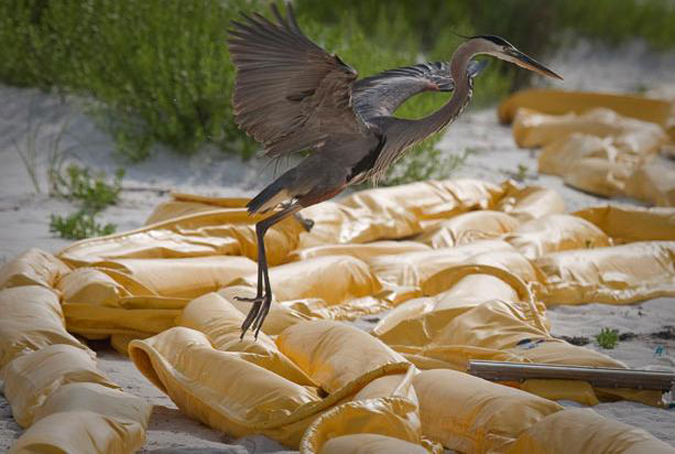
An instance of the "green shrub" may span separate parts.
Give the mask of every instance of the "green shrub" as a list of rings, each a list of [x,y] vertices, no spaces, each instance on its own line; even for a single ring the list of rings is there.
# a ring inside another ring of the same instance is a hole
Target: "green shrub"
[[[105,182],[106,176],[104,172],[93,175],[89,168],[70,165],[66,170],[65,174],[59,174],[55,177],[52,195],[63,197],[80,205],[80,210],[68,216],[63,216],[52,214],[50,218],[50,232],[58,234],[61,238],[72,239],[79,239],[110,234],[115,232],[116,226],[111,223],[103,225],[96,221],[97,214],[108,206],[118,202],[122,186],[122,181],[125,171],[121,168],[116,171],[111,183]]]
[[[81,203],[83,209],[89,212],[98,212],[110,205],[116,204],[121,190],[121,183],[125,173],[124,169],[121,168],[117,170],[111,183],[105,182],[105,173],[101,172],[96,175],[92,175],[89,168],[70,165],[66,170],[65,175],[60,175],[56,181],[55,188],[55,195],[60,196],[72,201],[77,201]]]
[[[145,158],[154,142],[162,142],[180,153],[190,153],[205,144],[212,144],[225,151],[247,157],[260,147],[235,126],[230,99],[234,74],[226,47],[228,24],[243,10],[267,11],[267,3],[259,0],[142,0],[12,0],[0,2],[0,80],[7,83],[91,96],[100,108],[98,118],[113,133],[120,154],[134,161]],[[378,0],[347,0],[338,4],[305,0],[296,0],[298,15],[308,35],[358,69],[362,76],[421,60],[448,60],[461,39],[454,34],[490,33],[503,35],[529,54],[539,58],[565,41],[563,36],[586,36],[614,44],[639,35],[656,48],[672,48],[675,44],[675,4],[658,0],[569,0],[492,2],[488,5],[470,0],[430,0],[423,2],[382,2]],[[474,105],[484,105],[526,83],[530,73],[496,61],[476,81]],[[413,100],[396,113],[414,119],[438,107],[446,98],[438,94]]]
[[[257,6],[255,1],[235,0],[224,2],[217,0],[184,1],[178,0],[61,0],[54,2],[35,0],[0,1],[0,80],[21,85],[32,85],[92,95],[114,112],[114,116],[123,120],[109,124],[120,143],[122,153],[132,157],[147,155],[148,144],[153,141],[163,142],[180,153],[190,153],[203,143],[212,143],[228,151],[241,142],[243,135],[234,125],[230,100],[230,93],[234,72],[228,56],[226,41],[228,24],[244,6],[249,9]],[[235,151],[246,154],[251,152],[252,146],[245,146]]]
[[[85,209],[81,209],[75,213],[65,217],[53,214],[50,215],[50,232],[58,234],[61,238],[77,240],[92,237],[113,234],[116,230],[116,226],[110,223],[103,225],[98,223],[96,220],[97,213],[89,211]]]
[[[595,336],[596,341],[598,342],[599,346],[605,349],[614,349],[619,342],[619,335],[618,330],[607,328],[602,328],[600,333]]]

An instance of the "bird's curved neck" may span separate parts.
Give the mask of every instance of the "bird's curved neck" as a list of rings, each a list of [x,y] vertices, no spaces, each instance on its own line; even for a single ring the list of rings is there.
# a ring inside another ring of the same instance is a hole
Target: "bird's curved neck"
[[[443,106],[438,110],[431,114],[417,121],[417,125],[420,131],[425,137],[441,130],[457,117],[467,105],[472,93],[472,88],[467,71],[467,67],[470,60],[478,51],[475,45],[476,41],[467,41],[458,47],[452,58],[450,66],[451,75],[455,83],[455,89],[452,98]]]

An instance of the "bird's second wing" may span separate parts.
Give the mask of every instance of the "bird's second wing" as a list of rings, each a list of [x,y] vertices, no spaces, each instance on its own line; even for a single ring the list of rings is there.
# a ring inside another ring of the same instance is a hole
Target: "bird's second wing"
[[[397,68],[390,70],[354,82],[353,95],[354,108],[365,121],[375,117],[392,115],[398,107],[411,97],[424,91],[442,91],[446,92],[454,90],[455,85],[450,73],[449,63],[443,62],[432,62]],[[479,74],[486,65],[487,59],[482,62],[472,61],[467,68],[468,75],[472,78]]]
[[[234,22],[229,41],[229,50],[237,70],[233,100],[235,119],[238,125],[256,140],[264,144],[266,155],[277,156],[306,149],[319,149],[329,136],[362,135],[366,133],[367,126],[357,115],[351,106],[352,84],[357,76],[357,72],[335,55],[331,55],[307,38],[298,27],[292,8],[289,3],[286,19],[282,17],[274,4],[272,8],[276,21],[271,21],[256,13],[253,17],[244,16],[242,23]]]

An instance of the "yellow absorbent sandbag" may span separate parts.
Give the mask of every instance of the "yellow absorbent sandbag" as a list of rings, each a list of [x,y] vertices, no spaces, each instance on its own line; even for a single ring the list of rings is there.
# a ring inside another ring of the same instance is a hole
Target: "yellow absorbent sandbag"
[[[318,385],[329,393],[333,393],[364,374],[384,366],[390,366],[394,368],[405,367],[408,363],[403,357],[377,339],[354,326],[332,321],[309,321],[294,325],[286,329],[276,340],[279,350],[303,370]]]
[[[487,210],[481,210],[460,214],[440,223],[434,225],[415,238],[415,240],[428,245],[435,249],[451,247],[471,243],[477,240],[497,238],[506,233],[513,231],[520,224],[518,220],[503,212]]]
[[[478,359],[572,365],[595,367],[626,368],[624,364],[598,352],[571,345],[559,339],[551,337],[536,310],[526,304],[493,300],[478,304],[451,304],[448,309],[436,310],[402,321],[386,332],[378,333],[378,337],[420,368],[449,368],[457,370],[466,370],[470,359]],[[596,396],[589,396],[584,388],[577,386],[578,381],[569,381],[566,391],[568,398],[587,404],[597,403],[598,400],[619,398],[659,405],[661,393],[622,389],[612,390],[601,388],[595,390]],[[545,397],[551,396],[550,389],[539,387]]]
[[[316,390],[296,384],[271,371],[243,359],[236,352],[225,352],[214,349],[205,335],[200,332],[182,327],[175,327],[149,339],[132,341],[129,346],[130,356],[139,370],[153,383],[170,397],[182,411],[212,427],[234,436],[242,436],[261,432],[291,446],[297,446],[308,422],[298,423],[304,418],[288,419],[304,404],[319,402]]]
[[[555,191],[550,189],[536,186],[529,186],[523,187],[515,185],[510,182],[507,182],[503,185],[506,189],[504,196],[500,199],[495,208],[510,215],[518,220],[522,223],[535,218],[539,218],[551,214],[564,213],[565,209],[564,199]]]
[[[510,97],[499,106],[498,111],[499,120],[503,123],[511,123],[519,110],[523,108],[533,109],[546,114],[559,115],[570,113],[580,114],[592,109],[600,107],[613,110],[621,115],[668,127],[671,116],[671,106],[669,102],[635,95],[562,91],[554,90],[532,89],[518,92]]]
[[[505,272],[510,275],[515,275],[518,279],[527,283],[535,283],[543,281],[543,277],[539,270],[522,254],[514,250],[497,251],[483,252],[470,257],[463,261],[461,266],[455,266],[444,269],[429,277],[422,285],[422,289],[425,295],[435,295],[448,289],[457,282],[458,279],[466,275],[465,267],[473,265],[483,265],[492,268],[496,268]],[[481,272],[477,270],[473,272]]]
[[[67,263],[80,266],[108,259],[131,258],[171,258],[200,257],[212,255],[243,255],[255,260],[257,253],[257,245],[254,225],[252,223],[262,219],[261,215],[249,216],[245,209],[231,208],[192,214],[170,219],[132,231],[79,241],[65,248],[59,253],[59,257]],[[270,265],[283,262],[290,251],[297,247],[299,234],[304,228],[291,216],[270,228],[265,237]]]
[[[273,294],[270,310],[265,320],[261,331],[271,336],[275,336],[279,334],[288,327],[302,321],[308,320],[312,318],[293,309],[293,305],[297,301],[290,301],[279,304]],[[217,293],[225,299],[243,314],[248,314],[251,307],[251,303],[237,300],[238,297],[251,298],[256,296],[257,289],[250,285],[235,285],[221,289]],[[321,299],[321,303],[325,306],[325,302]]]
[[[188,215],[209,211],[221,208],[245,208],[250,198],[225,198],[205,196],[195,194],[179,193],[171,193],[172,200],[162,203],[155,208],[145,223],[147,225],[153,224],[168,220],[182,217]]]
[[[645,431],[614,420],[609,420],[588,409],[568,409],[550,415],[523,431],[516,442],[506,451],[510,454],[524,454],[535,453],[550,454],[583,453],[612,454],[670,454],[675,453],[675,449],[668,444],[656,439]]]
[[[469,244],[455,247],[385,256],[374,258],[370,263],[371,270],[380,280],[401,286],[416,287],[421,287],[427,280],[440,271],[465,263],[468,259],[481,253],[490,251],[499,252],[516,250],[509,244],[500,240],[479,240]]]
[[[391,453],[429,453],[422,444],[419,415],[415,404],[405,399],[394,397],[350,401],[334,408],[320,416],[307,430],[301,443],[300,452],[304,454],[349,453],[370,453],[374,452]],[[360,445],[364,441],[368,445]]]
[[[497,298],[500,293],[504,296],[511,296],[515,301],[518,296],[516,290],[504,281],[492,275],[486,274],[478,274],[475,270],[458,278],[456,283],[448,290],[432,297],[426,297],[410,300],[393,309],[382,318],[373,329],[372,334],[393,345],[422,346],[430,342],[438,329],[435,322],[443,324],[445,317],[421,317],[425,314],[432,312],[441,312],[448,309],[468,310],[468,308]],[[467,292],[472,285],[478,292]],[[392,333],[386,334],[393,329]]]
[[[378,188],[359,192],[338,202],[327,202],[304,209],[301,215],[315,222],[310,232],[303,232],[300,237],[299,250],[325,244],[362,243],[387,239],[401,239],[420,233],[425,223],[429,222],[473,209],[486,209],[492,207],[503,192],[502,188],[490,183],[467,179],[440,182],[432,181],[415,183],[396,187]]]
[[[62,386],[53,392],[45,402],[36,412],[36,421],[14,444],[9,453],[49,452],[115,454],[134,452],[142,447],[145,440],[145,432],[153,407],[143,399],[130,394],[94,383],[70,383]]]
[[[323,412],[356,393],[370,382],[386,375],[406,373],[411,365],[406,362],[388,363],[367,371],[361,371],[353,380],[322,400],[319,396],[317,388],[301,386],[278,375],[274,371],[265,369],[245,360],[236,352],[225,352],[214,349],[207,337],[200,332],[182,327],[175,327],[149,339],[132,341],[129,346],[131,358],[142,373],[171,398],[182,411],[208,425],[234,436],[264,434],[288,446],[297,448],[304,433],[313,420]]]
[[[320,298],[330,305],[345,302],[351,299],[373,295],[380,291],[382,287],[380,282],[365,263],[353,257],[344,255],[319,257],[298,262],[294,262],[270,268],[269,273],[270,281],[276,297],[278,301],[286,301],[307,298]],[[255,289],[257,285],[257,272],[254,272],[241,281],[232,284],[244,283]]]
[[[96,266],[102,268],[111,268],[127,274],[157,295],[172,297],[194,298],[203,294],[217,290],[244,276],[256,272],[257,268],[256,263],[245,257],[229,256],[209,256],[196,258],[132,259],[121,259],[98,262]]]
[[[37,248],[32,248],[0,267],[0,289],[4,288],[29,285],[41,285],[45,287],[52,287],[59,278],[71,270],[68,266],[52,255]]]
[[[249,335],[240,340],[241,326],[245,318],[244,314],[217,293],[210,293],[194,300],[187,305],[178,320],[179,325],[194,329],[203,333],[208,337],[213,347],[217,350],[239,352],[241,358],[266,369],[272,370],[277,374],[300,385],[309,386],[316,386],[305,373],[279,351],[275,343],[266,334],[261,332],[257,340]]]
[[[341,255],[348,255],[368,263],[373,259],[380,256],[404,254],[411,252],[416,252],[425,251],[430,249],[427,245],[414,241],[377,241],[363,244],[334,244],[310,247],[305,249],[299,249],[291,253],[288,258],[289,261],[299,261],[317,257]]]
[[[345,452],[363,452],[364,447],[357,444],[359,439],[366,434],[375,442],[373,448],[382,449],[386,446],[396,452],[404,452],[405,447],[414,451],[426,452],[425,448],[440,452],[440,446],[433,446],[422,438],[418,407],[418,402],[412,382],[413,376],[419,372],[411,366],[405,374],[389,375],[375,379],[358,392],[351,401],[341,404],[318,417],[306,431],[300,446],[301,453],[331,452],[336,449],[341,449]]]
[[[624,151],[629,146],[624,146],[615,139],[602,138],[586,135],[573,135],[566,139],[556,141],[545,147],[539,158],[539,172],[561,175],[566,183],[573,187],[604,196],[627,195],[658,205],[671,206],[675,203],[673,196],[675,192],[672,181],[675,177],[675,166],[667,161],[644,152]],[[659,147],[650,149],[649,153],[655,152]]]
[[[611,241],[602,230],[590,222],[580,217],[564,214],[552,214],[544,217],[532,220],[521,225],[512,232],[504,236],[504,240],[513,246],[528,259],[533,259],[552,252],[575,249],[605,247],[610,245]]]
[[[675,242],[662,241],[638,242],[618,246],[595,249],[573,250],[554,253],[538,258],[533,261],[545,276],[543,284],[534,284],[539,297],[545,304],[583,304],[593,302],[612,304],[625,304],[662,296],[675,296]]]
[[[477,208],[486,209],[490,208],[501,195],[503,191],[499,186],[486,182],[469,179],[460,179],[441,181],[425,181],[385,188],[377,188],[358,192],[344,199],[340,203],[348,207],[365,210],[371,213],[380,213],[387,216],[391,214],[400,212],[409,213],[418,221],[427,221],[435,219],[444,219],[468,210]]]
[[[522,147],[535,147],[547,145],[567,138],[573,134],[583,134],[601,137],[615,137],[614,144],[620,151],[638,154],[650,154],[658,152],[659,148],[669,140],[668,136],[662,127],[657,124],[622,116],[615,111],[604,108],[595,108],[578,115],[570,113],[565,115],[549,115],[526,109],[519,110],[513,124],[513,134],[517,144]]]
[[[587,220],[597,226],[616,242],[621,243],[655,240],[668,240],[675,241],[675,208],[664,208],[656,207],[650,208],[620,205],[607,205],[582,209],[573,214]]]
[[[325,443],[320,451],[314,451],[323,454],[396,454],[427,454],[429,451],[422,446],[393,437],[382,435],[366,433],[361,434],[345,435],[332,438]],[[309,449],[302,452],[314,452]]]
[[[523,431],[547,416],[561,411],[563,407],[556,403],[513,388],[492,383],[465,373],[444,369],[424,371],[414,377],[413,382],[418,397],[423,434],[432,440],[441,443],[446,448],[466,453],[503,452],[508,445],[514,442]]]
[[[58,297],[53,291],[42,286],[31,285],[0,290],[0,345],[0,375],[4,375],[4,367],[14,359],[23,354],[39,350],[49,345],[58,344],[68,345],[80,349],[92,355],[88,348],[66,331],[62,312]]]
[[[12,414],[15,420],[24,428],[29,426],[34,422],[39,409],[50,395],[62,386],[71,383],[96,383],[109,388],[118,388],[118,386],[108,380],[97,368],[94,359],[85,350],[69,345],[52,345],[16,358],[5,367],[4,372],[5,385],[4,393],[12,408]]]
[[[657,158],[636,170],[627,180],[625,186],[625,191],[627,195],[654,205],[671,207],[675,207],[675,162],[669,161],[662,158]]]
[[[62,277],[58,282],[56,287],[61,293],[64,302],[86,302],[90,304],[105,305],[115,306],[120,299],[132,294],[125,287],[109,275],[102,271],[95,268],[85,267],[76,269]],[[149,295],[151,293],[148,288]]]

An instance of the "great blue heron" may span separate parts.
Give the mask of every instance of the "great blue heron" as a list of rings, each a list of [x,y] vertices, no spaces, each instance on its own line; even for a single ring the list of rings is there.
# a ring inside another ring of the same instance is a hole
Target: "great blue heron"
[[[253,298],[237,298],[253,304],[242,325],[242,338],[250,327],[256,338],[269,311],[272,297],[264,241],[265,232],[274,224],[304,208],[332,198],[350,185],[369,179],[377,181],[408,148],[444,128],[462,112],[472,96],[473,77],[481,68],[470,60],[478,54],[490,55],[546,76],[562,79],[559,75],[521,52],[503,38],[487,35],[470,37],[456,49],[449,65],[445,63],[426,64],[396,69],[357,82],[357,72],[334,54],[330,54],[306,37],[300,30],[289,3],[285,19],[273,4],[274,22],[259,14],[243,17],[243,22],[234,22],[230,32],[229,49],[237,71],[233,100],[235,118],[239,126],[263,145],[267,156],[277,157],[300,151],[313,151],[295,167],[285,172],[253,198],[247,205],[249,213],[265,213],[282,204],[283,208],[256,224],[258,251],[257,295]],[[452,90],[455,94],[445,105],[435,112],[419,120],[402,119],[392,116],[395,109],[410,96],[425,90]]]

